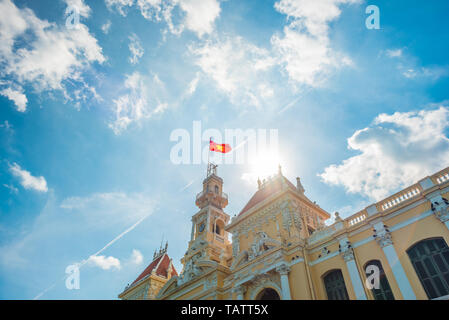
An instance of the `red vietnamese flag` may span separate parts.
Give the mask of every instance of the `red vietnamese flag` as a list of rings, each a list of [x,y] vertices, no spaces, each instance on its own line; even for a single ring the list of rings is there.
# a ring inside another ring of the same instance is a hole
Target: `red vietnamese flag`
[[[210,139],[210,146],[209,150],[212,151],[224,153],[227,153],[231,151],[232,149],[229,144],[218,144],[212,141],[212,139]]]

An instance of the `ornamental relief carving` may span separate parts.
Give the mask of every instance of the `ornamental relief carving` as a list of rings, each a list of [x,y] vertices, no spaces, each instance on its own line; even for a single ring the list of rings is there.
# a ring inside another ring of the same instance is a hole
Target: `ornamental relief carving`
[[[238,282],[237,281],[245,278],[253,274],[253,275],[262,272],[259,270],[266,270],[270,268],[270,266],[273,266],[279,263],[283,258],[283,253],[280,251],[277,252],[269,255],[265,257],[260,261],[257,262],[257,264],[247,265],[244,269],[240,270],[233,275],[234,279],[233,278],[234,282]]]
[[[206,280],[205,285],[205,289],[207,290],[212,288],[216,288],[218,284],[218,281],[217,276],[215,273],[213,276],[207,279]]]
[[[276,221],[276,216],[280,211],[280,203],[279,201],[270,205],[263,209],[255,215],[251,217],[246,219],[237,227],[236,232],[245,236],[248,237],[249,232],[255,229],[261,229],[263,224],[268,224],[270,220]]]
[[[270,284],[274,284],[278,287],[280,287],[280,279],[279,274],[273,273],[265,273],[263,274],[258,274],[253,277],[247,284],[248,289],[251,291],[257,290],[263,287],[266,287],[272,285]]]
[[[265,232],[261,231],[257,232],[254,240],[249,250],[248,251],[248,261],[250,261],[263,254],[267,251],[273,249],[273,248],[281,246],[281,242],[272,238],[269,237]]]
[[[202,258],[202,254],[198,254],[193,256],[185,263],[184,269],[177,279],[177,285],[179,286],[195,278],[203,273],[203,272],[202,268],[197,266],[198,261]]]
[[[434,200],[432,201],[431,208],[436,217],[442,222],[444,223],[448,221],[449,221],[449,202],[446,198],[440,197],[440,199]]]

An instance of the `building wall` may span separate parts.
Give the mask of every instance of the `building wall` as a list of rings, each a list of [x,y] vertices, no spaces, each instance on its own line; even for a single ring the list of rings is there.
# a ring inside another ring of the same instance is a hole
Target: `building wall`
[[[320,232],[329,232],[330,235],[312,241],[303,232],[306,226],[305,222],[300,233],[292,229],[290,233],[285,229],[285,214],[281,212],[275,214],[267,213],[266,208],[278,201],[280,197],[273,199],[248,215],[237,220],[236,226],[231,225],[230,232],[235,233],[238,225],[238,235],[234,234],[234,240],[239,239],[239,252],[250,251],[257,238],[257,233],[263,231],[271,238],[279,242],[278,246],[269,250],[237,267],[223,266],[231,276],[241,275],[230,283],[225,280],[228,274],[217,270],[209,272],[207,278],[216,273],[217,280],[215,289],[198,286],[198,282],[207,280],[200,278],[181,288],[186,292],[181,295],[176,290],[162,298],[189,299],[193,298],[220,299],[236,299],[240,296],[235,292],[241,282],[246,289],[243,295],[243,299],[253,299],[261,289],[270,287],[277,290],[283,299],[282,274],[279,268],[280,264],[288,269],[288,279],[289,291],[292,299],[328,299],[323,279],[331,270],[341,269],[349,299],[357,299],[356,288],[353,281],[360,283],[363,287],[362,291],[367,299],[375,299],[372,293],[365,285],[366,276],[364,268],[370,260],[380,260],[395,299],[404,299],[404,294],[400,288],[404,288],[394,274],[384,250],[381,246],[378,238],[372,237],[375,233],[374,226],[385,225],[390,232],[393,247],[416,299],[428,299],[424,289],[407,254],[408,249],[421,240],[438,237],[442,237],[449,246],[449,226],[438,219],[431,209],[430,198],[437,194],[449,199],[449,181],[447,180],[426,188],[417,183],[413,188],[419,188],[420,193],[411,198],[404,198],[392,208],[381,210],[386,201],[397,198],[397,194],[365,209],[353,216],[340,221]],[[339,249],[340,240],[346,237],[353,249],[356,274],[351,277],[350,270]],[[261,284],[255,280],[247,281],[252,275],[256,278],[262,276]],[[282,201],[293,197],[287,194]],[[361,217],[354,223],[354,218]],[[431,176],[433,182],[435,177]]]

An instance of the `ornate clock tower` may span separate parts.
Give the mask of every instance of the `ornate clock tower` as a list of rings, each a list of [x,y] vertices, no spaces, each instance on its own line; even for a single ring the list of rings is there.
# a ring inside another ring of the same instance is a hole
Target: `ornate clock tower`
[[[181,261],[184,266],[183,274],[188,269],[194,269],[195,262],[200,260],[213,261],[223,265],[227,265],[229,260],[232,258],[231,245],[228,239],[228,233],[224,227],[228,224],[230,217],[222,210],[227,206],[228,202],[227,194],[223,192],[223,180],[217,174],[217,166],[209,162],[207,171],[207,175],[203,182],[203,190],[196,196],[196,204],[200,209],[192,218],[192,224],[191,239],[189,243],[188,249]]]

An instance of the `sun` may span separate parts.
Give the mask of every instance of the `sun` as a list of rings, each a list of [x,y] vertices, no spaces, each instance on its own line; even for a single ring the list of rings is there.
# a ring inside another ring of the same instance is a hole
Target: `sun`
[[[262,179],[275,174],[278,170],[280,163],[280,158],[277,152],[266,151],[258,153],[257,157],[250,159],[250,169],[253,175],[258,177],[258,178]]]

